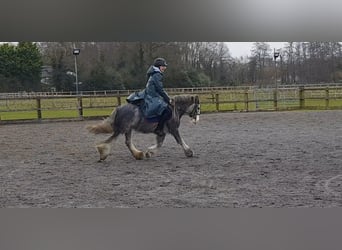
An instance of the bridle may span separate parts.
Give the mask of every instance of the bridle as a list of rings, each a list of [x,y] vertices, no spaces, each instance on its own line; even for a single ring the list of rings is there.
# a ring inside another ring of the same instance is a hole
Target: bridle
[[[191,97],[193,98],[192,100],[193,104],[192,105],[193,107],[191,111],[189,112],[184,112],[188,114],[191,119],[192,117],[193,122],[195,123],[199,120],[199,116],[201,112],[200,111],[200,105],[198,96],[194,96],[196,97]],[[173,100],[173,104],[171,105],[173,110],[173,116],[177,115],[176,114],[176,100]]]
[[[189,115],[191,118],[195,118],[196,116],[200,115],[200,105],[199,103],[195,103],[194,106],[193,110],[189,113]]]
[[[189,116],[192,118],[194,123],[195,123],[199,120],[199,116],[201,112],[200,111],[200,105],[198,97],[196,95],[192,111],[189,114]]]

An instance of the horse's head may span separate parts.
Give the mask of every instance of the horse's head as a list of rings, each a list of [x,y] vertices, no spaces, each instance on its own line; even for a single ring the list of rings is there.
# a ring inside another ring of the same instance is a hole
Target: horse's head
[[[190,104],[188,115],[192,118],[192,122],[196,124],[199,120],[200,110],[200,105],[199,98],[196,94],[196,96],[191,96],[192,104],[191,106]]]
[[[174,104],[180,116],[180,117],[184,114],[188,114],[189,116],[192,120],[192,122],[197,123],[199,120],[200,110],[200,106],[199,97],[196,95],[180,95],[174,97]]]

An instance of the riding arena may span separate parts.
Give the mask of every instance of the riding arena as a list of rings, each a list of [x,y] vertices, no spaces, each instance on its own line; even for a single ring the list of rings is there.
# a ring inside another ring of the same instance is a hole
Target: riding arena
[[[129,151],[125,143],[125,136],[120,135],[111,144],[111,150],[105,160],[100,161],[96,146],[98,142],[106,140],[109,136],[103,134],[93,135],[85,128],[98,124],[102,120],[63,121],[30,123],[0,124],[0,183],[0,206],[4,208],[19,207],[74,207],[78,208],[89,207],[132,207],[136,208],[149,207],[159,208],[166,207],[211,207],[337,207],[341,207],[342,175],[342,110],[302,110],[274,112],[263,111],[257,112],[213,112],[201,114],[198,122],[194,124],[189,116],[185,115],[180,124],[179,133],[192,151],[191,155],[184,154],[183,149],[171,134],[167,134],[163,143],[156,153],[138,160]],[[156,142],[156,135],[132,132],[132,140],[137,148],[146,153]]]
[[[101,117],[69,119],[49,119],[49,115],[57,109],[70,109],[59,104],[60,99],[65,106],[76,97],[53,97],[49,96],[27,97],[2,97],[1,101],[11,109],[1,112],[0,129],[0,201],[1,207],[146,207],[296,207],[340,207],[342,187],[342,111],[339,105],[342,91],[338,88],[305,87],[293,90],[289,88],[279,89],[276,96],[274,90],[216,90],[200,94],[201,114],[194,124],[194,104],[188,107],[177,128],[180,137],[167,133],[158,147],[156,134],[132,131],[129,142],[124,134],[117,135],[109,144],[110,149],[104,160],[99,157],[99,146],[108,139],[109,134],[90,134],[88,129],[104,121]],[[105,101],[100,107],[107,109],[102,117],[108,117],[113,109],[123,105],[121,97],[126,96],[121,94],[116,97],[77,97],[77,116],[91,114],[90,108],[99,115],[100,109],[95,105],[98,100]],[[13,108],[19,114],[25,109],[32,109],[33,116],[32,120],[6,121],[12,117]],[[193,90],[183,91],[187,95],[194,95]],[[108,103],[112,99],[117,100],[116,104]],[[134,155],[135,148],[141,153]]]

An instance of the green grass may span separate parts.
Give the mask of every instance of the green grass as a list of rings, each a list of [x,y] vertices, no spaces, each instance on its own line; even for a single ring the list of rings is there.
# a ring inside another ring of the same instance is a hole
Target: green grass
[[[28,99],[30,100],[0,100],[0,112],[3,111],[11,111],[26,110],[30,109],[32,110],[36,109],[37,105],[36,100],[32,99]]]
[[[37,112],[33,111],[20,111],[16,112],[0,112],[0,120],[16,120],[33,119],[37,119]]]
[[[85,109],[83,110],[83,114],[85,117],[100,116],[107,116],[111,114],[114,109],[115,108],[105,108],[101,109],[96,108],[92,109]]]
[[[77,98],[51,98],[47,99],[41,99],[40,103],[42,119],[76,118],[79,118],[78,103]],[[38,119],[37,106],[37,100],[33,99],[28,100],[22,99],[13,99],[9,100],[0,100],[0,120],[15,120]],[[113,111],[114,107],[118,105],[118,101],[116,97],[82,97],[83,113],[83,117],[102,116],[108,116]],[[125,102],[124,98],[121,98],[122,104]]]

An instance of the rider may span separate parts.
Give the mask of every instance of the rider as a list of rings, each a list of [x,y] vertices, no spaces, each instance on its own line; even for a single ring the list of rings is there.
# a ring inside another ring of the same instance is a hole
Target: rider
[[[145,101],[143,109],[144,114],[148,118],[156,117],[158,116],[160,120],[154,132],[156,134],[161,136],[165,134],[163,130],[165,123],[170,119],[172,115],[172,109],[168,106],[172,103],[170,103],[170,99],[169,97],[163,88],[163,84],[162,82],[163,76],[163,72],[166,70],[167,64],[164,58],[155,58],[153,65],[150,66],[147,72],[148,79],[145,90]]]

